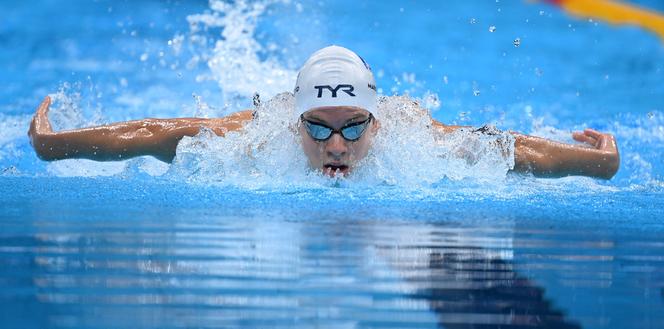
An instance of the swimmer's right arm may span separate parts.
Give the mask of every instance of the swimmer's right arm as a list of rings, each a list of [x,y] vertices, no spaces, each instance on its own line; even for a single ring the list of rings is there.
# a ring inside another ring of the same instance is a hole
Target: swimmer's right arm
[[[123,122],[87,128],[54,132],[47,116],[51,100],[48,95],[38,108],[32,120],[28,134],[32,145],[40,159],[49,161],[73,158],[82,158],[100,161],[112,161],[147,155],[153,156],[158,159],[165,162],[171,162],[175,156],[177,144],[185,136],[193,136],[199,133],[201,127],[209,128],[219,136],[223,136],[228,132],[241,129],[245,123],[252,119],[252,111],[242,111],[223,118],[215,119],[193,118],[159,119],[147,119]]]

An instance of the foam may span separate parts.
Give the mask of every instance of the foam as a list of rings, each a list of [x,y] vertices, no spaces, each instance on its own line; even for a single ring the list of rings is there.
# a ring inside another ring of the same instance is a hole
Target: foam
[[[8,116],[0,113],[0,160],[19,158],[23,154],[18,144],[20,144],[20,139],[27,138],[26,132],[27,133],[31,116],[25,115]]]
[[[424,187],[448,179],[456,181],[466,179],[501,181],[514,165],[514,139],[510,134],[484,135],[467,128],[448,135],[441,134],[432,127],[429,113],[413,100],[405,96],[381,97],[375,115],[381,125],[369,154],[358,166],[357,170],[347,179],[331,179],[323,177],[319,172],[308,168],[297,130],[287,121],[293,109],[293,96],[289,93],[281,93],[257,109],[258,117],[239,132],[228,133],[223,139],[207,129],[194,137],[185,137],[178,146],[176,159],[170,170],[171,176],[192,182],[209,183],[255,188],[294,186],[329,186],[350,181],[355,185],[392,185],[410,187]]]
[[[255,33],[260,15],[280,1],[240,2],[233,5],[219,1],[210,1],[210,12],[188,16],[190,30],[187,39],[193,49],[190,63],[205,62],[211,74],[200,79],[211,79],[217,82],[226,100],[249,99],[257,90],[264,100],[277,95],[268,102],[261,105],[258,119],[248,125],[244,131],[229,134],[224,138],[215,137],[211,131],[203,131],[196,137],[183,139],[178,148],[175,162],[169,171],[172,177],[183,177],[189,181],[249,187],[331,185],[348,184],[344,180],[331,182],[307,167],[298,136],[283,118],[288,118],[292,110],[292,94],[282,92],[293,88],[296,72],[288,68],[274,57],[260,58],[265,49],[256,40]],[[353,175],[353,184],[383,184],[405,186],[429,185],[447,178],[453,180],[465,179],[502,180],[513,164],[513,141],[508,134],[501,135],[501,141],[466,131],[444,136],[436,133],[431,127],[429,113],[407,96],[382,98],[376,115],[384,126],[379,132],[371,152]],[[436,95],[426,94],[423,104],[434,109],[440,107]],[[491,143],[506,145],[502,150],[492,147]],[[198,104],[206,105],[201,99],[197,98]],[[449,156],[453,153],[461,156]]]
[[[226,103],[237,106],[246,105],[246,100],[257,92],[266,98],[270,98],[286,90],[292,90],[297,72],[286,67],[273,57],[263,59],[258,55],[265,50],[254,36],[259,16],[263,14],[267,7],[281,1],[263,1],[253,2],[239,1],[231,3],[213,0],[210,4],[210,12],[187,16],[190,27],[188,38],[194,54],[188,65],[194,65],[198,62],[205,62],[209,70],[209,76],[200,76],[199,80],[211,79],[217,82]],[[211,36],[209,31],[213,29],[221,29],[220,35]]]

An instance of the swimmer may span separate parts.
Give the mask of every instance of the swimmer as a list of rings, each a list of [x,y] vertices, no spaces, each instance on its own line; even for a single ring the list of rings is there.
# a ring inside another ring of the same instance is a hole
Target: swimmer
[[[299,72],[294,90],[295,104],[295,115],[292,119],[301,137],[302,148],[311,168],[330,176],[350,174],[361,159],[365,157],[381,124],[373,115],[377,105],[377,94],[374,77],[369,67],[362,58],[350,50],[337,46],[329,46],[314,53],[305,63]],[[219,136],[224,136],[227,132],[240,130],[253,119],[253,111],[241,111],[222,118],[195,118],[149,119],[122,122],[87,128],[54,132],[47,116],[51,100],[48,95],[38,108],[32,120],[28,134],[32,145],[40,159],[49,161],[73,158],[82,158],[103,161],[122,160],[139,156],[152,156],[164,162],[170,162],[174,159],[178,142],[185,136],[196,136],[202,127],[210,129]],[[619,167],[619,153],[614,136],[589,129],[571,134],[573,139],[583,144],[566,144],[510,131],[515,138],[515,163],[513,171],[532,174],[538,177],[559,177],[578,175],[606,179],[613,178]],[[444,133],[451,133],[463,127],[443,124],[431,118],[434,127]]]

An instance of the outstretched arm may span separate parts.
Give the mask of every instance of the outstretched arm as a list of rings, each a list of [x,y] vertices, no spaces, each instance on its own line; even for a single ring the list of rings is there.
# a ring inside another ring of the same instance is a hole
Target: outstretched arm
[[[515,172],[529,172],[541,177],[562,177],[572,175],[579,175],[605,179],[610,179],[615,175],[619,168],[620,159],[616,141],[613,135],[599,132],[591,129],[586,129],[582,132],[573,132],[573,139],[588,145],[573,145],[553,141],[542,138],[524,135],[512,132],[516,139],[515,146]]]
[[[515,163],[514,172],[529,173],[539,177],[561,177],[573,175],[578,175],[606,179],[612,178],[618,170],[620,161],[617,145],[614,136],[587,128],[582,132],[574,132],[572,138],[587,145],[574,145],[557,142],[538,137],[530,136],[514,132],[510,132],[515,138]],[[445,133],[450,133],[464,126],[449,126],[433,120],[434,126]]]
[[[150,155],[164,162],[169,162],[173,160],[178,142],[185,136],[193,136],[197,134],[202,126],[212,129],[218,136],[223,136],[228,132],[241,129],[245,123],[252,119],[251,111],[238,112],[227,117],[218,119],[187,118],[167,119],[147,119],[123,122],[100,126],[80,129],[54,132],[47,116],[51,100],[47,95],[37,110],[32,120],[28,134],[33,147],[40,158],[48,161],[72,158],[83,158],[102,161],[122,160],[137,156]]]

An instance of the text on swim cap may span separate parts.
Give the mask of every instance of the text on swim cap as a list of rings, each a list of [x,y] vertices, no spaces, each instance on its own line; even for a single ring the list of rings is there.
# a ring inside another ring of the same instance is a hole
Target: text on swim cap
[[[346,84],[341,84],[333,88],[329,85],[324,85],[314,86],[318,91],[317,98],[321,98],[323,94],[323,90],[326,89],[330,91],[332,95],[330,96],[334,98],[338,97],[337,96],[337,93],[340,89],[347,94],[352,97],[356,96],[357,95],[353,94],[354,88],[352,85]]]

